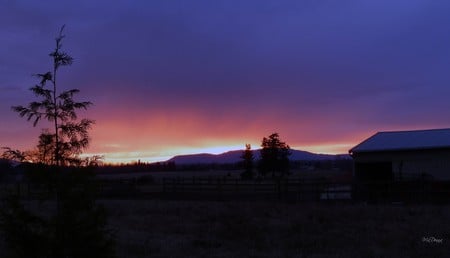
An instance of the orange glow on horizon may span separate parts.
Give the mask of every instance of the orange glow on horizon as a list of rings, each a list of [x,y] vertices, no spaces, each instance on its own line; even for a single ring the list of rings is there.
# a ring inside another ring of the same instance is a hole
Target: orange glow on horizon
[[[330,127],[326,118],[314,120],[314,123],[307,123],[305,119],[300,122],[295,119],[277,121],[278,117],[268,123],[266,117],[262,115],[249,119],[231,115],[212,121],[210,117],[202,115],[201,111],[193,109],[180,110],[158,109],[154,113],[148,114],[137,112],[132,116],[128,116],[124,113],[118,113],[113,117],[109,117],[105,114],[95,113],[93,119],[97,122],[92,131],[91,135],[92,139],[91,146],[83,156],[104,155],[104,163],[110,164],[133,163],[138,161],[145,162],[157,162],[166,161],[175,156],[202,153],[219,154],[233,150],[244,150],[247,143],[251,144],[252,149],[260,149],[261,139],[275,132],[279,133],[281,140],[290,145],[293,149],[323,154],[346,154],[351,148],[374,132],[370,130],[355,131]]]
[[[267,114],[258,114],[250,118],[237,116],[238,111],[232,110],[218,116],[210,117],[203,110],[195,108],[176,109],[158,107],[152,112],[136,111],[132,117],[124,111],[118,113],[112,118],[101,112],[94,115],[93,119],[97,122],[92,131],[92,140],[91,147],[86,153],[104,155],[104,162],[111,164],[142,162],[157,162],[166,161],[175,156],[202,153],[219,154],[233,150],[244,150],[247,143],[251,144],[252,149],[259,149],[262,138],[276,132],[280,134],[280,138],[294,149],[324,154],[347,154],[348,150],[373,133],[366,130],[356,132],[343,128],[330,126],[330,117],[313,118],[314,123],[308,123],[306,118],[300,121],[293,119],[283,119],[279,116],[275,116],[269,123]]]
[[[229,151],[240,150],[244,150],[244,145],[224,145],[218,146],[192,147],[175,147],[163,150],[157,152],[153,151],[143,151],[117,152],[97,153],[83,154],[86,156],[94,155],[95,154],[104,156],[104,164],[110,164],[133,163],[138,161],[150,163],[155,162],[163,162],[168,160],[175,156],[181,155],[198,154],[204,153],[213,154],[221,154]],[[290,147],[297,150],[307,151],[319,154],[347,154],[349,149],[355,145],[352,144],[338,143],[336,144],[324,144],[312,145],[297,147]],[[253,149],[259,149],[259,145],[255,144],[251,144]]]
[[[87,153],[83,156],[104,155],[104,163],[107,164],[133,163],[138,161],[151,163],[154,162],[163,162],[168,160],[175,156],[181,155],[198,154],[204,153],[213,154],[220,154],[224,153],[228,151],[244,149],[244,147],[240,145],[229,145],[225,146],[216,146],[194,147],[174,147],[169,149],[163,150],[157,152],[153,151],[145,151],[147,150],[124,152],[117,152],[95,153]]]
[[[299,147],[298,148],[294,147],[294,149],[296,149],[310,152],[320,154],[330,154],[334,155],[339,154],[347,154],[349,149],[351,149],[356,144],[342,143],[338,143],[334,144],[325,144],[311,145]]]

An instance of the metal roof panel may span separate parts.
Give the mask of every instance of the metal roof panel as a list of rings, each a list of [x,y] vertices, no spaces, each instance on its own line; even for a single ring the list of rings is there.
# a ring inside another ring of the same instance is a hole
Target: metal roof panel
[[[432,129],[430,130],[402,131],[383,132],[379,132],[352,148],[349,152],[352,153],[363,152],[386,151],[408,150],[423,149],[450,148],[450,129]]]

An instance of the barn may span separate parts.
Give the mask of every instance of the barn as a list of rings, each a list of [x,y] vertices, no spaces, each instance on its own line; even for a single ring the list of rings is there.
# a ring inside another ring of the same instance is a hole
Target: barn
[[[436,180],[450,180],[450,129],[434,129],[432,130],[398,131],[377,133],[356,146],[349,151],[355,163],[354,175],[356,179],[366,179],[370,180],[385,179],[403,179],[411,177],[425,177]]]
[[[352,190],[352,198],[356,200],[372,201],[413,202],[450,202],[450,129],[433,129],[429,130],[383,132],[377,133],[349,150],[354,162],[354,182]]]

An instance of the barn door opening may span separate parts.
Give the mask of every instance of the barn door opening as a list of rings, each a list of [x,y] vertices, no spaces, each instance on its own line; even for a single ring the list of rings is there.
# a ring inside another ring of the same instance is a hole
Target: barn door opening
[[[355,165],[355,176],[358,181],[390,181],[393,179],[392,162],[357,162]]]

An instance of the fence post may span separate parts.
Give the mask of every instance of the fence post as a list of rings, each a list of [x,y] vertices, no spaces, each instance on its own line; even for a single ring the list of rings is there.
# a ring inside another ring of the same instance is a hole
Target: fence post
[[[217,180],[217,186],[219,197],[220,199],[222,196],[222,189],[223,191],[221,184],[221,180],[219,177]]]
[[[313,180],[315,181],[311,183],[313,183],[313,193],[314,201],[318,201],[317,200],[318,197],[316,196],[320,195],[319,192],[318,188],[319,188],[318,184],[319,184],[318,180]]]
[[[16,184],[17,190],[16,188],[17,191],[17,195],[19,199],[20,197],[20,192],[21,190],[20,183],[18,183]]]
[[[281,200],[281,180],[279,179],[277,179],[276,184],[277,190],[278,200]]]

